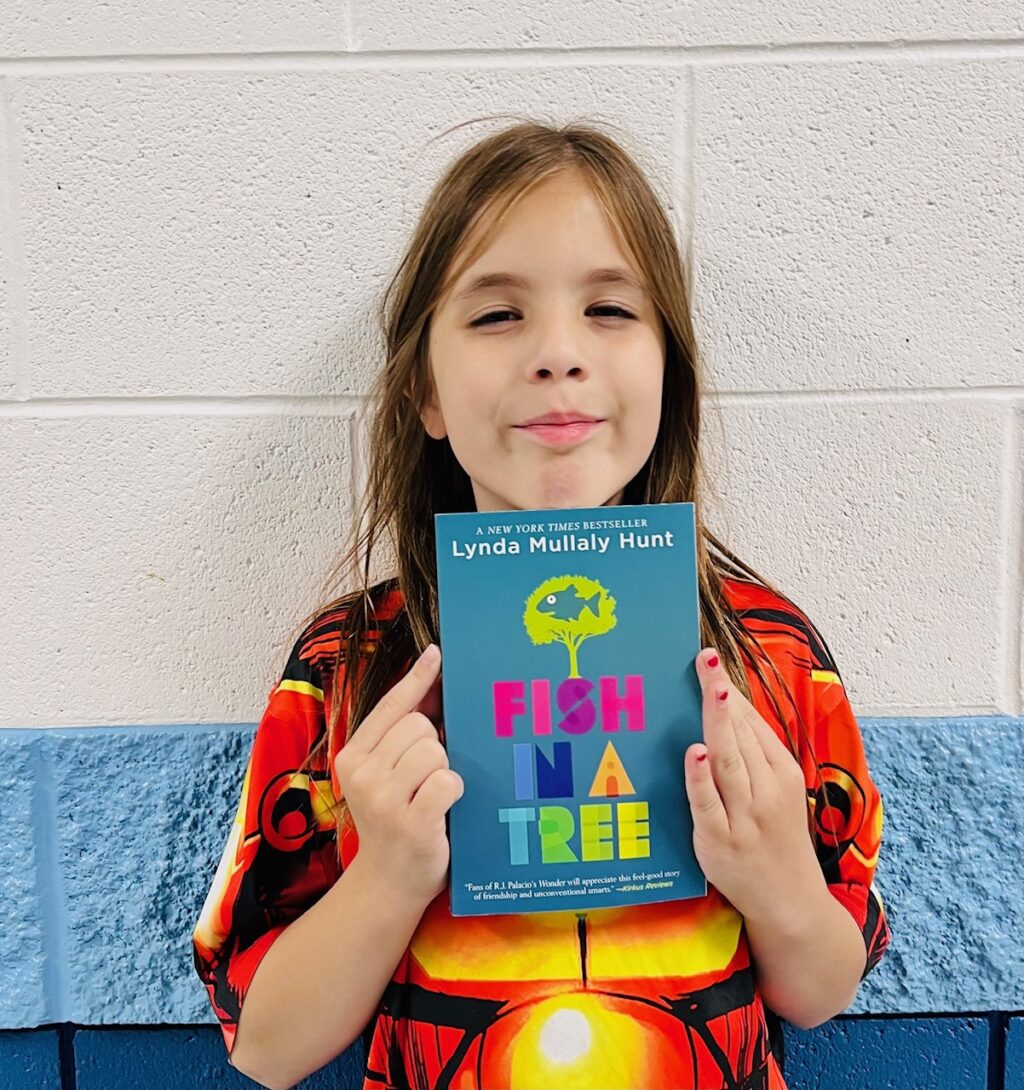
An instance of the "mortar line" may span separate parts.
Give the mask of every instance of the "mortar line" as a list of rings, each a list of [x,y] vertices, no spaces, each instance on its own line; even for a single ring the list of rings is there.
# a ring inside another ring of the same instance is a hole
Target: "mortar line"
[[[1004,438],[1003,459],[1003,482],[1000,517],[1005,563],[1000,566],[1003,573],[1001,598],[1003,605],[1000,618],[1001,634],[1000,643],[1004,651],[1004,660],[1000,680],[1000,703],[1009,713],[1018,715],[1024,712],[1024,681],[1022,665],[1022,619],[1024,615],[1024,405],[1010,413]]]
[[[992,1012],[988,1017],[989,1040],[988,1055],[988,1080],[986,1084],[987,1090],[1004,1090],[1005,1080],[1006,1039],[1009,1017],[1005,1012]]]
[[[493,62],[503,68],[576,68],[582,64],[605,65],[663,66],[670,63],[710,65],[783,65],[795,62],[833,64],[846,61],[879,61],[903,64],[909,60],[932,61],[1019,58],[1024,54],[1024,38],[996,37],[984,38],[848,41],[686,45],[588,46],[576,49],[559,46],[528,47],[458,48],[443,43],[436,48],[265,51],[229,53],[138,53],[0,58],[0,75],[113,74],[208,70],[314,71],[342,69],[384,71],[438,66],[446,71]],[[356,28],[353,20],[348,39]]]
[[[91,416],[195,415],[300,415],[333,416],[360,410],[368,400],[368,394],[283,394],[242,395],[155,395],[44,397],[0,400],[0,419]],[[737,407],[797,404],[868,404],[957,402],[998,403],[1006,402],[1024,408],[1024,386],[982,386],[971,388],[909,388],[772,390],[754,391],[740,390],[714,391],[708,382],[704,398],[710,410],[720,403]]]
[[[674,143],[676,148],[674,157],[675,201],[680,224],[685,230],[682,259],[686,271],[687,283],[692,299],[696,293],[693,242],[697,219],[696,166],[696,133],[698,121],[697,82],[695,68],[691,65],[687,65],[684,79],[680,81],[681,102],[677,104],[678,115],[675,124]]]
[[[28,398],[20,401],[0,400],[0,418],[55,418],[89,416],[170,416],[213,415],[273,416],[284,415],[311,416],[341,416],[357,411],[366,398],[362,395],[312,395],[263,394],[250,396],[188,395],[108,397],[104,396]]]
[[[741,407],[762,405],[768,402],[784,404],[816,403],[827,404],[889,404],[896,401],[931,404],[937,402],[1008,402],[1012,404],[1024,404],[1024,385],[1006,385],[1002,386],[948,387],[882,387],[862,389],[844,389],[840,388],[785,390],[728,390],[715,394],[712,398]]]
[[[64,1023],[59,1026],[58,1033],[58,1047],[60,1067],[61,1090],[77,1090],[77,1075],[75,1059],[74,1040],[77,1028],[73,1023]]]
[[[354,498],[360,492],[361,480],[360,472],[362,461],[362,453],[359,438],[359,429],[355,414],[348,419],[349,449],[351,458],[349,476],[349,505],[348,518],[352,518],[352,510],[351,505]]]
[[[719,475],[712,481],[710,474],[704,484],[708,506],[717,508],[719,526],[729,540],[733,532],[731,508],[726,498],[731,490],[732,473],[731,452],[724,415],[717,411],[717,407],[731,402],[733,398],[714,387],[711,369],[704,365],[702,343],[697,337],[698,369],[701,384],[700,395],[707,410],[703,413],[704,436],[710,436],[712,427],[721,462]],[[699,197],[697,186],[696,157],[699,144],[699,130],[701,114],[700,91],[701,86],[696,65],[688,67],[689,83],[690,115],[687,133],[687,206],[690,218],[690,232],[687,238],[687,248],[684,256],[691,312],[698,294],[699,267],[694,261],[694,239],[698,229]],[[712,442],[708,439],[702,443],[706,447]],[[695,313],[690,318],[695,323]]]
[[[365,428],[359,419],[359,413],[355,412],[349,419],[349,444],[351,455],[350,488],[346,503],[346,516],[349,521],[350,533],[354,528],[354,523],[358,514],[363,496],[366,468],[369,463],[369,456],[364,452],[362,440]],[[356,556],[356,563],[360,563],[361,557]]]

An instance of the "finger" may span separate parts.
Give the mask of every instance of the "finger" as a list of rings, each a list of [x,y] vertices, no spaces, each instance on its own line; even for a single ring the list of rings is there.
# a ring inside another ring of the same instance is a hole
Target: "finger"
[[[404,803],[409,803],[426,780],[436,771],[448,769],[448,758],[443,748],[436,739],[420,739],[405,751],[390,774],[394,787]]]
[[[794,760],[789,750],[744,695],[732,682],[714,648],[702,650],[698,658],[698,674],[706,696],[709,689],[719,686],[727,692],[726,707],[731,706],[731,721],[737,745],[745,764],[752,798],[760,791],[770,786],[770,779],[783,765]]]
[[[693,818],[695,830],[699,829],[705,835],[724,837],[728,835],[729,829],[728,817],[712,775],[706,747],[695,744],[687,749],[684,760],[685,787]]]
[[[744,708],[748,713],[753,712],[756,718],[751,718],[750,722],[770,763],[783,752],[792,757],[790,750],[771,726],[767,724],[754,707],[734,683],[722,664],[718,652],[713,648],[704,648],[699,654],[695,662],[699,682],[704,693],[710,685],[726,679],[733,687],[728,703],[732,703],[736,707]]]
[[[387,732],[373,750],[371,759],[383,774],[388,774],[396,767],[403,756],[412,746],[424,739],[438,741],[438,733],[436,727],[421,713],[413,712],[403,717]]]
[[[714,647],[701,649],[695,661],[698,678],[702,691],[706,692],[709,685],[722,681],[731,683],[732,679],[725,668],[720,655]]]
[[[350,749],[355,746],[355,753],[370,753],[389,730],[405,715],[415,710],[428,694],[440,670],[440,649],[431,643],[413,664],[411,668],[378,702],[354,732],[347,744]]]
[[[443,714],[443,694],[442,681],[443,671],[439,671],[430,686],[426,694],[417,706],[415,710],[424,714],[437,725]]]
[[[775,773],[768,761],[759,736],[755,729],[754,721],[760,721],[760,715],[748,704],[746,708],[733,709],[732,720],[737,744],[744,760],[750,785],[752,798],[756,799],[775,780]]]
[[[416,792],[409,806],[410,813],[418,820],[430,820],[448,811],[455,802],[462,797],[464,790],[464,782],[459,774],[449,769],[437,769],[428,776]]]
[[[794,762],[800,764],[798,760],[789,747],[780,737],[776,730],[759,715],[751,721],[753,729],[759,740],[766,758],[770,765],[775,768]]]
[[[705,686],[702,712],[704,741],[707,748],[713,777],[731,821],[744,807],[749,807],[752,796],[752,789],[744,757],[740,749],[732,719],[733,696],[735,691],[726,673],[721,671],[723,679]]]

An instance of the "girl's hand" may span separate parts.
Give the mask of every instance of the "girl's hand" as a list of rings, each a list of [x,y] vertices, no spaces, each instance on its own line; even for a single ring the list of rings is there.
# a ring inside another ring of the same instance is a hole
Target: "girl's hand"
[[[375,872],[386,876],[397,894],[421,900],[425,907],[445,886],[450,855],[444,816],[464,792],[463,778],[449,768],[448,758],[430,714],[436,717],[440,707],[440,650],[432,645],[379,701],[335,757],[335,769],[342,796],[347,800],[359,837],[358,853]]]
[[[774,904],[791,902],[799,888],[810,889],[823,881],[808,826],[805,782],[801,767],[782,741],[735,686],[714,650],[705,648],[695,660],[703,695],[703,728],[705,744],[690,745],[684,759],[686,789],[694,824],[694,851],[708,881],[747,918],[766,914]]]

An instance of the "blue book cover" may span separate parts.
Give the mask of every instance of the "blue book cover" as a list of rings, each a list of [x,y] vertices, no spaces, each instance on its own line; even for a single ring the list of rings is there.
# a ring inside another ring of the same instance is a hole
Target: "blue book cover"
[[[606,908],[703,896],[708,887],[692,848],[693,827],[682,766],[687,746],[703,740],[702,697],[694,660],[701,649],[694,507],[688,502],[607,507],[443,514],[435,515],[444,729],[450,766],[465,780],[465,792],[449,811],[451,912],[459,916]]]

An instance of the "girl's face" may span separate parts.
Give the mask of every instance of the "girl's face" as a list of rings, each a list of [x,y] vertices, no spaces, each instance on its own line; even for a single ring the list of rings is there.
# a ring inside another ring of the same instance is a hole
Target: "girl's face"
[[[659,312],[642,286],[612,282],[585,282],[594,270],[618,267],[640,280],[640,274],[619,247],[597,199],[578,174],[563,174],[539,184],[519,203],[479,257],[443,295],[431,320],[429,355],[436,398],[420,412],[425,429],[436,440],[447,435],[456,458],[471,479],[478,512],[620,504],[625,486],[638,472],[651,454],[659,427],[665,344]],[[589,425],[526,426],[528,422],[549,412],[597,420]],[[479,277],[505,273],[522,279],[522,285],[491,285],[467,296],[463,294]]]

